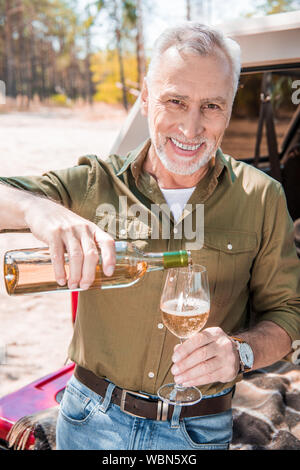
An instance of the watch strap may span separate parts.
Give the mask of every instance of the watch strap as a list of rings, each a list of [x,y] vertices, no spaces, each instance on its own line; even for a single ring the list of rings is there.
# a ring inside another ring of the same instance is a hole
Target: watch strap
[[[237,348],[238,353],[239,355],[240,367],[238,373],[238,375],[242,373],[246,372],[250,370],[250,368],[246,367],[246,366],[242,360],[241,357],[239,350],[239,345],[243,343],[246,343],[246,341],[245,341],[240,338],[234,336],[230,336]]]
[[[246,341],[241,339],[241,338],[236,337],[234,336],[230,336],[231,338],[239,343],[245,343]]]

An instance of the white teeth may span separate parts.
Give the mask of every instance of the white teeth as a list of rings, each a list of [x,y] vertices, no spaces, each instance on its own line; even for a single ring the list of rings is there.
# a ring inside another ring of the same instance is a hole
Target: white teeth
[[[185,150],[194,151],[198,149],[201,145],[201,143],[196,145],[188,145],[180,143],[180,142],[173,138],[171,138],[171,140],[175,145],[181,149]]]

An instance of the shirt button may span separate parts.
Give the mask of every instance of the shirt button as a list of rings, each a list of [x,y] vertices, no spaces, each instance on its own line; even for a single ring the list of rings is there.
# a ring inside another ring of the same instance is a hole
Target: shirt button
[[[229,250],[233,250],[231,249],[233,248],[231,243],[228,243],[227,247]]]
[[[148,375],[149,378],[153,378],[154,377],[154,373],[153,372],[149,372]]]
[[[163,329],[164,326],[163,323],[158,323],[158,325],[157,325],[159,329]]]
[[[126,230],[125,229],[121,229],[120,232],[121,235],[125,235],[126,234]]]
[[[173,231],[174,231],[175,234],[178,233],[178,229],[175,227]]]

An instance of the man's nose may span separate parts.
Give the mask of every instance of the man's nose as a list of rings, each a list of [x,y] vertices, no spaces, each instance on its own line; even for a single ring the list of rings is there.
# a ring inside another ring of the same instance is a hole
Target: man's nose
[[[185,116],[181,116],[181,122],[179,126],[179,130],[180,130],[187,140],[192,140],[198,137],[202,134],[205,128],[204,126],[203,119],[199,110],[193,109],[195,110],[190,110],[183,115]]]

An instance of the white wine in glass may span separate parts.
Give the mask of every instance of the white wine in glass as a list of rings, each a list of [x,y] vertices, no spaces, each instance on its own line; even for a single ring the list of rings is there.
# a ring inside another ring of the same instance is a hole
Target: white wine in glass
[[[186,268],[170,269],[168,272],[160,302],[160,307],[164,324],[168,330],[180,339],[181,343],[192,336],[201,331],[207,322],[210,310],[210,298],[207,272],[204,266],[194,264]],[[161,386],[158,391],[158,395],[161,399],[169,404],[178,405],[191,405],[200,401],[202,397],[200,390],[196,387],[184,387],[181,385],[172,383]]]

